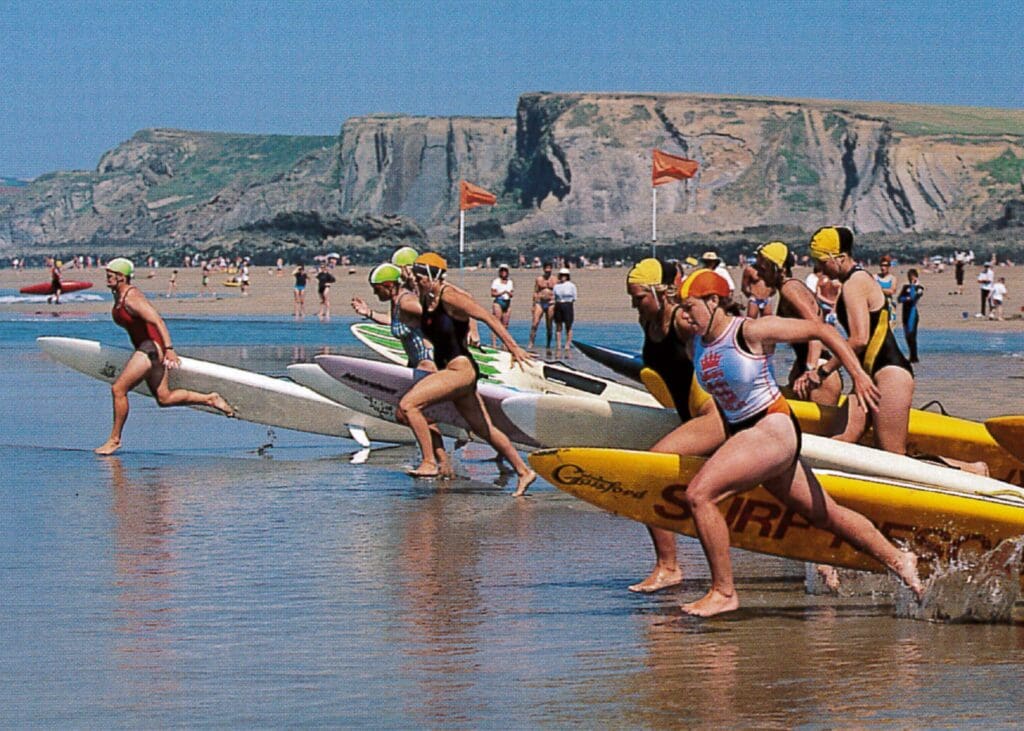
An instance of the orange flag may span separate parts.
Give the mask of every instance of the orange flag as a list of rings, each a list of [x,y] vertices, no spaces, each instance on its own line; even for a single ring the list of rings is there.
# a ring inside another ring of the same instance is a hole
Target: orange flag
[[[654,148],[653,153],[652,178],[652,185],[657,186],[674,181],[693,177],[699,166],[699,162],[693,160],[668,154]]]
[[[496,196],[485,189],[463,180],[460,182],[460,210],[464,211],[478,206],[487,205],[495,205],[497,201]]]

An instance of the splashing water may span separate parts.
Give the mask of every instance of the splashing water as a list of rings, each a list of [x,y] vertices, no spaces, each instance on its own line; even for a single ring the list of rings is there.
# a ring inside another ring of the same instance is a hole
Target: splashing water
[[[1005,540],[986,554],[964,558],[946,566],[939,566],[926,581],[924,594],[920,602],[915,601],[909,590],[901,589],[896,596],[896,616],[940,622],[961,623],[1003,623],[1011,621],[1014,605],[1021,595],[1020,572],[1021,557],[1024,552],[1024,537]]]

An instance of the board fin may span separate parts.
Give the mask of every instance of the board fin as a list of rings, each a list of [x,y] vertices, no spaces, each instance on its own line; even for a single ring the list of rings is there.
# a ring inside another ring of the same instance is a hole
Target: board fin
[[[347,428],[352,439],[364,448],[370,448],[371,442],[364,428],[361,426],[353,424],[347,424]]]
[[[1024,461],[1024,415],[995,417],[988,419],[984,422],[987,431],[1000,446],[1019,460]]]

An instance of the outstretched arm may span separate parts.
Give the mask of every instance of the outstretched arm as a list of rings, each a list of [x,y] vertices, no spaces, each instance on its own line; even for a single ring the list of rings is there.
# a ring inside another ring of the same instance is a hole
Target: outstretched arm
[[[452,315],[464,318],[471,318],[483,322],[495,332],[507,347],[514,364],[522,365],[531,361],[529,355],[518,344],[499,320],[474,300],[469,294],[458,288],[448,284],[444,290],[443,301],[440,306],[446,306]]]
[[[862,408],[877,409],[880,394],[871,377],[863,368],[856,354],[847,342],[835,329],[820,321],[800,320],[775,317],[766,317],[746,322],[744,333],[750,346],[763,349],[766,343],[791,342],[807,342],[813,339],[818,339],[832,351],[851,376]],[[820,385],[821,380],[817,371],[810,371],[800,378],[809,379],[814,386]]]

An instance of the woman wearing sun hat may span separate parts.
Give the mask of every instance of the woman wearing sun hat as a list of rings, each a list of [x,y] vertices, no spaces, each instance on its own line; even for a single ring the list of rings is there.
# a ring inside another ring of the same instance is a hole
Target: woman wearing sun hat
[[[401,342],[407,356],[407,365],[411,368],[433,372],[437,371],[432,348],[422,333],[421,319],[423,311],[417,294],[403,284],[403,269],[393,263],[382,263],[371,270],[367,279],[379,301],[389,303],[389,313],[377,313],[360,297],[352,297],[351,304],[354,310],[363,317],[374,322],[389,326],[392,335]],[[431,447],[440,477],[449,477],[453,475],[440,432],[435,425],[430,424]]]
[[[891,326],[892,321],[886,296],[874,276],[859,266],[853,256],[853,233],[846,227],[819,228],[810,241],[810,255],[820,263],[824,272],[842,283],[842,290],[836,304],[836,316],[848,335],[849,345],[858,356],[863,367],[871,376],[880,394],[878,410],[869,416],[863,409],[855,408],[857,395],[851,394],[846,429],[837,438],[843,441],[858,442],[870,423],[874,428],[875,445],[886,451],[905,455],[909,419],[914,389],[914,378],[911,364],[900,350]],[[827,363],[802,375],[796,386],[798,392],[815,387],[839,367],[839,360],[834,354]]]
[[[191,405],[202,405],[214,408],[229,416],[234,414],[230,406],[217,392],[203,393],[168,387],[168,372],[180,364],[165,322],[141,291],[131,283],[134,267],[130,260],[118,257],[106,264],[106,283],[112,293],[114,301],[112,316],[114,322],[126,330],[135,350],[112,385],[113,411],[113,424],[110,436],[104,444],[94,450],[97,454],[110,455],[121,447],[123,428],[129,413],[128,393],[144,380],[160,406]]]
[[[682,317],[676,292],[677,267],[672,263],[655,258],[647,258],[639,262],[628,271],[626,291],[644,332],[643,358],[644,366],[653,370],[661,377],[672,397],[681,425],[650,447],[653,452],[698,456],[709,454],[724,441],[725,436],[720,417],[712,399],[695,382],[693,364],[688,349],[693,334],[689,322]],[[642,581],[628,587],[631,592],[651,593],[680,584],[683,577],[677,558],[676,534],[664,529],[647,526],[655,550],[656,562],[650,574]]]
[[[792,276],[793,256],[784,242],[771,241],[758,248],[756,252],[755,266],[761,279],[780,294],[777,312],[779,317],[824,321],[824,317],[815,295],[804,282]],[[791,343],[795,356],[788,380],[788,388],[796,393],[794,387],[801,376],[827,362],[831,354],[824,350],[820,341],[814,341]],[[819,384],[796,395],[822,405],[834,405],[838,403],[842,389],[842,380],[838,370],[824,379]],[[806,379],[803,384],[810,385]]]
[[[723,419],[727,438],[690,480],[686,493],[686,501],[711,570],[712,586],[705,596],[682,607],[686,613],[707,617],[739,608],[729,552],[729,528],[718,506],[722,500],[760,485],[815,526],[827,530],[886,565],[918,595],[922,592],[915,554],[897,549],[862,515],[835,503],[799,459],[801,430],[776,382],[766,350],[776,343],[821,340],[850,373],[860,403],[873,408],[878,395],[876,387],[845,340],[834,329],[821,322],[770,316],[751,320],[728,313],[729,290],[723,279],[706,270],[698,270],[686,278],[679,287],[681,311],[695,333],[691,347],[696,376],[702,388],[712,395]]]
[[[498,320],[463,290],[446,282],[447,262],[435,252],[426,252],[415,259],[413,271],[420,293],[423,312],[421,320],[424,334],[433,344],[435,362],[439,371],[418,381],[400,400],[398,414],[413,430],[424,454],[423,462],[409,474],[420,477],[435,477],[439,471],[437,463],[430,456],[430,436],[428,423],[422,411],[433,404],[450,400],[474,433],[486,441],[513,466],[519,477],[514,496],[522,496],[537,476],[521,458],[506,435],[493,425],[476,390],[478,367],[470,353],[467,338],[471,318],[480,320],[496,332],[508,349],[514,366],[529,363],[529,357]]]

